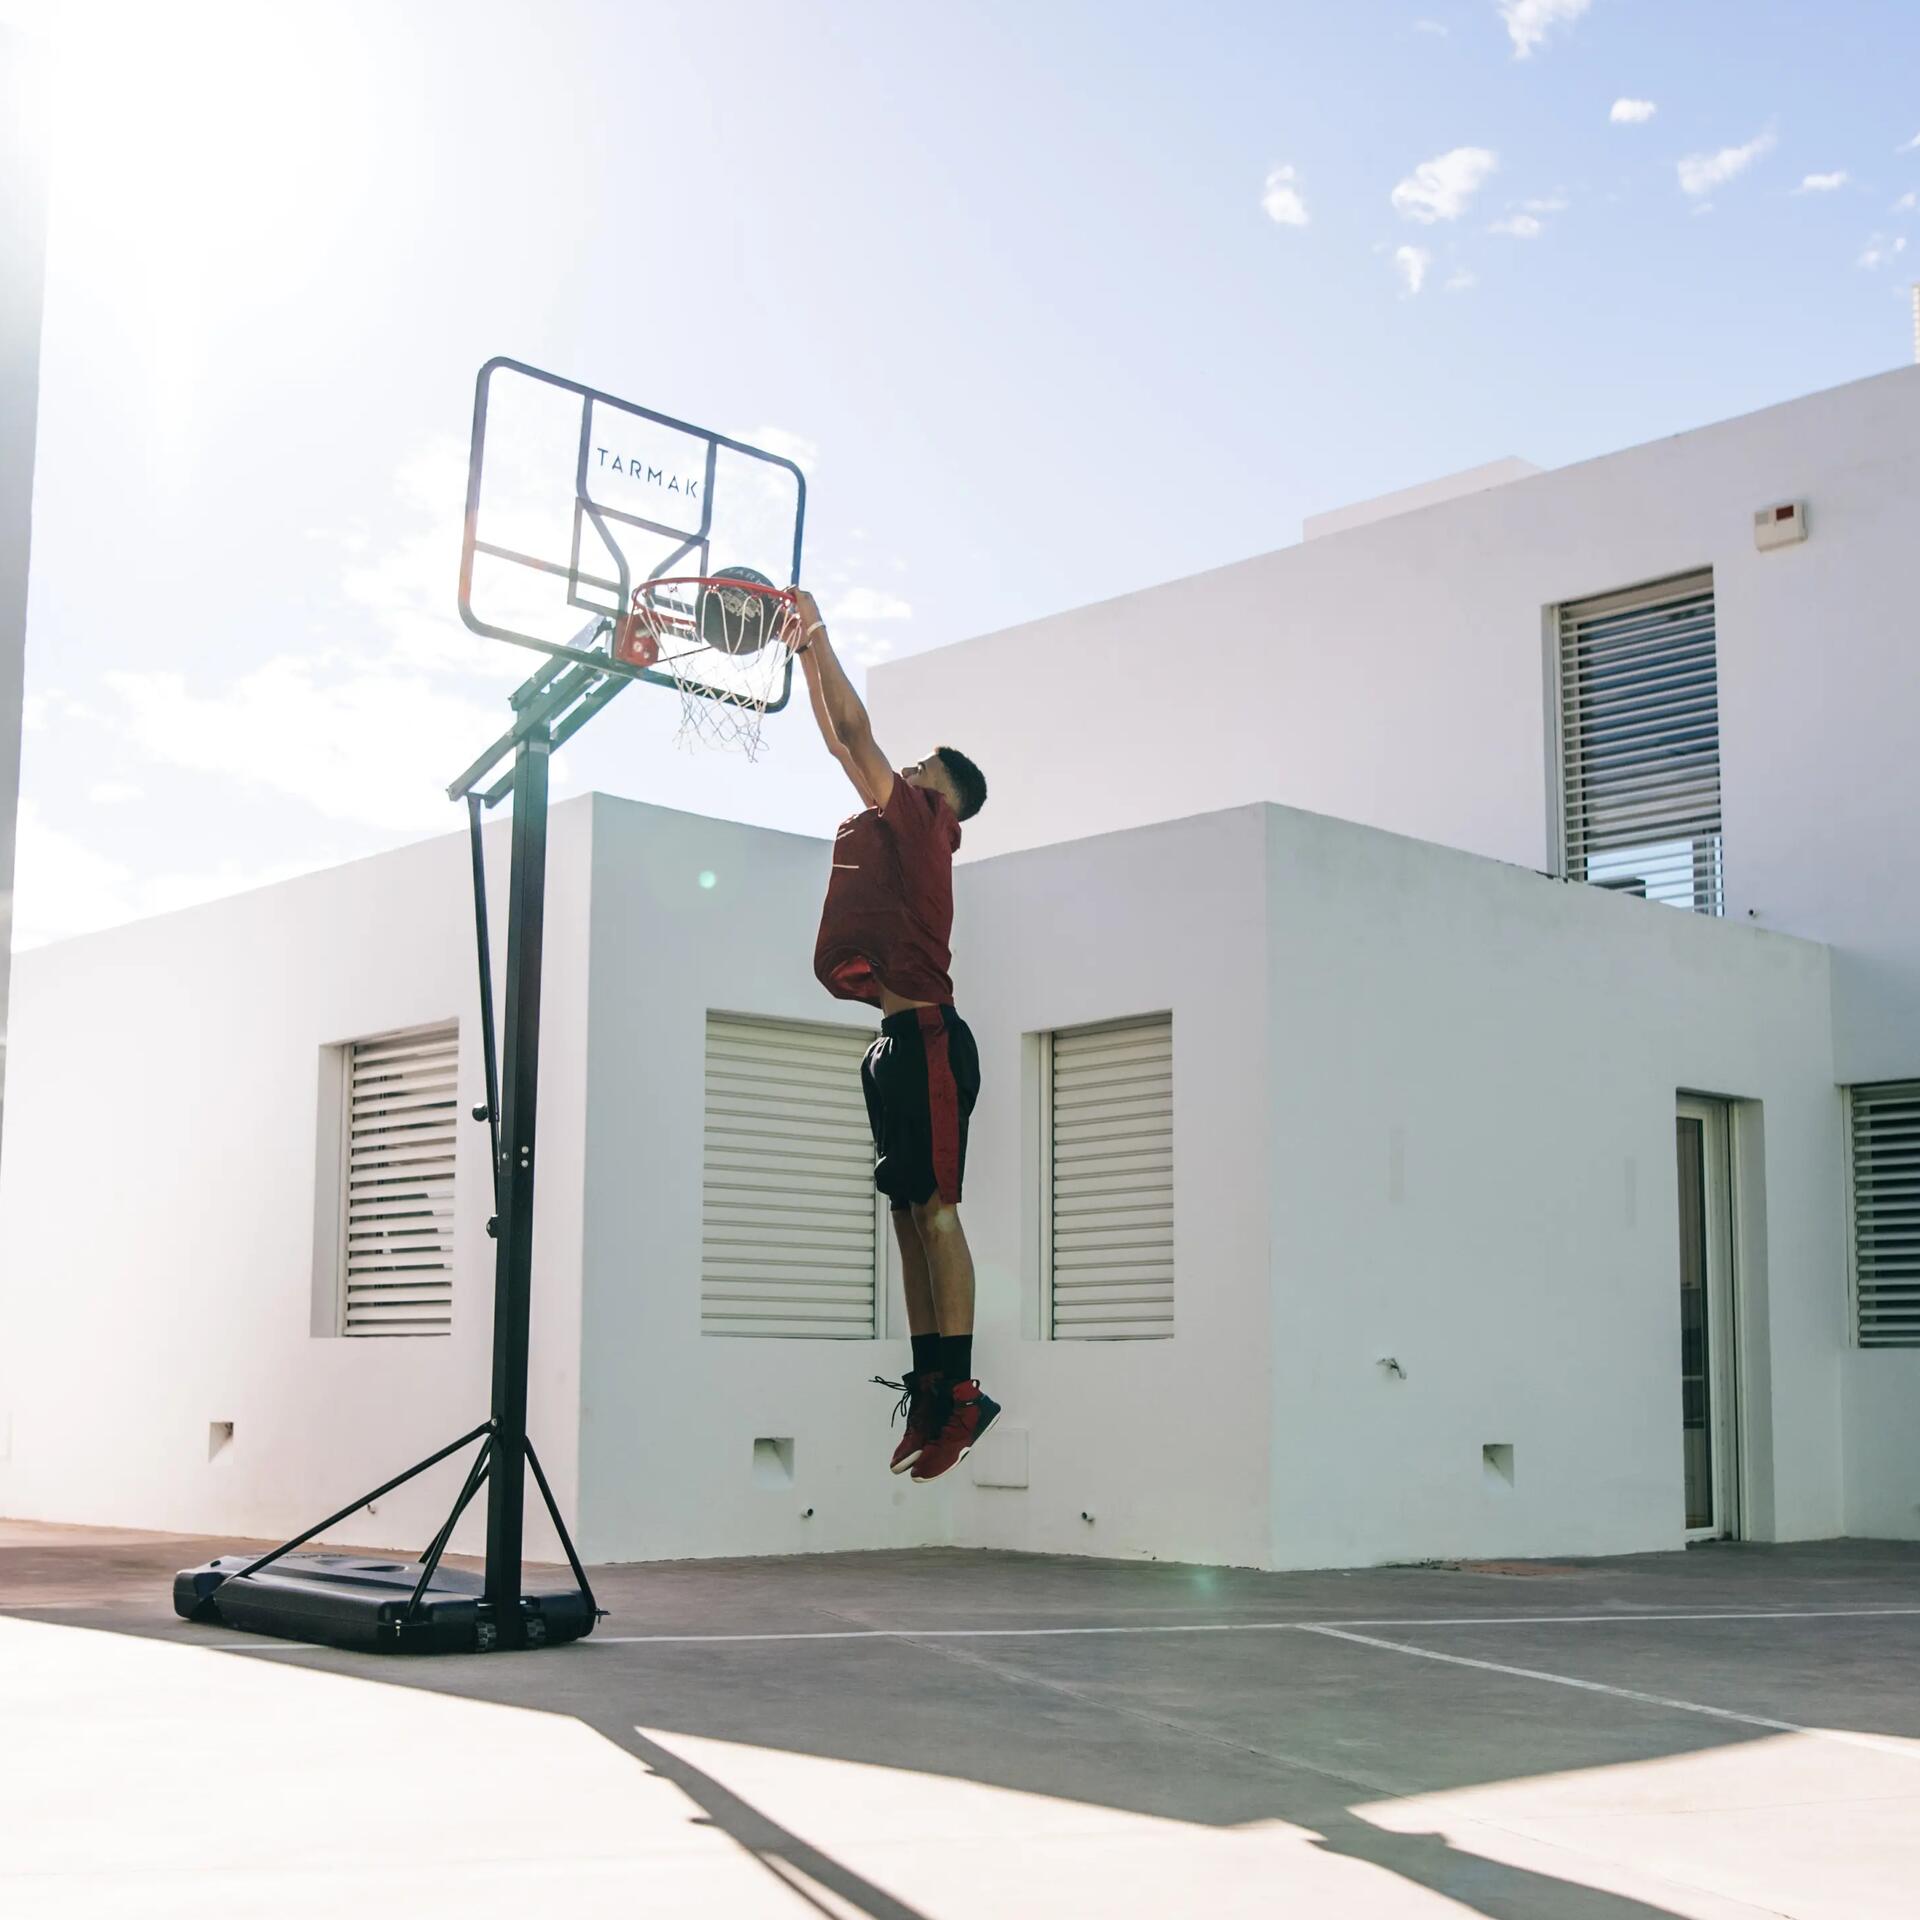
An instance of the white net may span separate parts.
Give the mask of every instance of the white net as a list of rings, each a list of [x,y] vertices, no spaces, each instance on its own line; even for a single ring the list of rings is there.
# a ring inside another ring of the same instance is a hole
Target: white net
[[[787,629],[795,598],[748,568],[733,568],[711,577],[671,577],[642,583],[632,594],[632,611],[616,633],[615,657],[669,676],[680,694],[682,715],[678,738],[681,745],[736,750],[755,760],[762,743],[762,724],[769,704],[779,699],[789,684]]]

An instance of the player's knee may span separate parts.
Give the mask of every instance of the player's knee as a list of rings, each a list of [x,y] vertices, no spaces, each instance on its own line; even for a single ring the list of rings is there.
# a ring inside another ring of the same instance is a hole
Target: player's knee
[[[913,1204],[910,1210],[915,1223],[924,1237],[951,1233],[958,1227],[959,1219],[957,1208],[943,1201],[937,1194],[924,1201]]]

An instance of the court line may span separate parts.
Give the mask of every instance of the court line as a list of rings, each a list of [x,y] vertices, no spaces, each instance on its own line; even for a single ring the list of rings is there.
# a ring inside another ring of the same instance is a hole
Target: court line
[[[1716,1611],[1582,1615],[1527,1614],[1320,1621],[1307,1620],[985,1628],[873,1628],[722,1634],[587,1635],[572,1645],[587,1646],[756,1644],[831,1641],[1138,1636],[1251,1632],[1340,1632],[1359,1627],[1416,1629],[1519,1625],[1627,1625],[1654,1623],[1920,1618],[1920,1607],[1859,1609]],[[245,1642],[228,1643],[176,1642],[215,1651],[259,1651],[319,1648],[320,1644],[263,1637]]]
[[[1622,1624],[1665,1622],[1751,1620],[1801,1620],[1920,1617],[1920,1607],[1905,1608],[1730,1612],[1468,1616],[1431,1619],[1372,1619],[1321,1621],[1270,1621],[987,1628],[918,1628],[908,1627],[723,1634],[592,1635],[576,1645],[709,1644],[787,1642],[810,1640],[1077,1637],[1255,1632],[1315,1631],[1355,1627],[1423,1628],[1446,1626]]]
[[[1302,1630],[1326,1637],[1473,1670],[1540,1681],[1637,1703],[1675,1710],[1772,1731],[1800,1734],[1911,1760],[1920,1760],[1920,1743],[1908,1744],[1842,1730],[1821,1728],[1539,1670],[1450,1654],[1328,1626],[1309,1626]]]

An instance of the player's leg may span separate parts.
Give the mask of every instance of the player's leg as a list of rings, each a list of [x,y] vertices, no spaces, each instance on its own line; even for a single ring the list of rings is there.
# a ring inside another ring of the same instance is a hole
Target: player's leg
[[[972,1353],[976,1270],[959,1212],[970,1117],[980,1086],[977,1052],[970,1029],[951,1007],[922,1010],[919,1019],[925,1059],[927,1161],[920,1167],[912,1210],[927,1257],[935,1315],[941,1331],[941,1365],[947,1409],[938,1437],[928,1446],[913,1471],[917,1482],[936,1478],[963,1459],[998,1417],[1001,1408],[982,1391],[975,1375]]]
[[[917,1462],[944,1418],[938,1398],[939,1339],[926,1254],[907,1201],[896,1193],[903,1157],[897,1106],[889,1103],[886,1091],[899,1080],[894,1038],[884,1030],[862,1064],[862,1083],[875,1147],[877,1188],[890,1199],[894,1232],[900,1255],[903,1292],[912,1347],[912,1364],[900,1382],[875,1375],[875,1381],[901,1394],[894,1416],[905,1419],[905,1428],[889,1460],[891,1471],[901,1474]]]
[[[957,1207],[936,1196],[912,1208],[927,1255],[936,1315],[941,1326],[942,1414],[937,1435],[925,1447],[912,1471],[917,1483],[938,1478],[967,1456],[1000,1415],[1000,1405],[985,1394],[973,1373],[972,1338],[975,1283],[973,1261]]]
[[[957,1207],[936,1196],[909,1208],[909,1216],[921,1245],[930,1283],[931,1310],[940,1334],[940,1370],[952,1381],[972,1379],[971,1344],[974,1321],[975,1272],[971,1253]]]
[[[959,1214],[971,1116],[980,1086],[978,1054],[970,1028],[952,1007],[918,1009],[916,1020],[920,1048],[915,1156],[904,1171],[912,1177],[906,1188],[929,1264],[935,1318],[942,1337],[941,1369],[950,1383],[972,1379],[971,1344],[974,1322],[974,1264]]]
[[[875,1375],[876,1380],[902,1394],[895,1417],[905,1416],[905,1427],[889,1462],[892,1473],[906,1472],[920,1460],[945,1419],[938,1364],[941,1341],[936,1326],[928,1261],[921,1237],[909,1207],[894,1207],[892,1219],[901,1259],[902,1282],[912,1346],[913,1362],[904,1379],[895,1383]]]
[[[939,1331],[927,1255],[919,1226],[909,1205],[895,1204],[890,1212],[900,1258],[903,1294],[909,1330],[913,1341],[915,1366],[931,1369],[937,1361],[937,1346],[922,1347],[923,1340],[937,1342]]]

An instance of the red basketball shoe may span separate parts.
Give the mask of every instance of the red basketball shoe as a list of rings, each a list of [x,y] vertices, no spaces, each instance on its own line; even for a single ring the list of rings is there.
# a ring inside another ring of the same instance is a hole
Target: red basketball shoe
[[[1001,1414],[1001,1406],[985,1395],[976,1379],[955,1385],[947,1397],[944,1423],[922,1452],[911,1474],[915,1483],[923,1483],[940,1477],[967,1456]]]
[[[909,1370],[899,1382],[873,1375],[873,1382],[901,1394],[892,1419],[906,1418],[905,1430],[892,1456],[889,1470],[897,1475],[912,1467],[938,1432],[940,1423],[939,1390],[943,1383],[938,1372],[917,1373]]]

